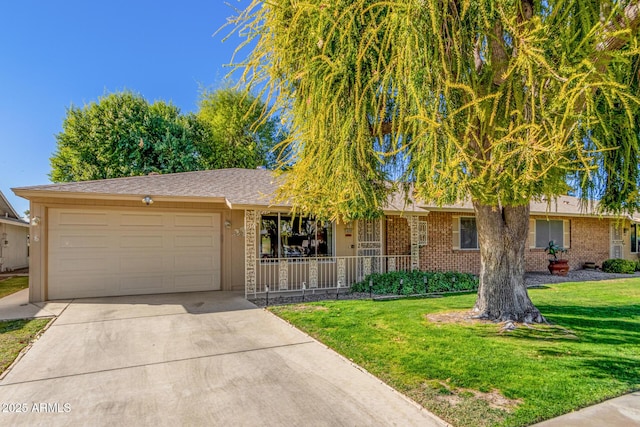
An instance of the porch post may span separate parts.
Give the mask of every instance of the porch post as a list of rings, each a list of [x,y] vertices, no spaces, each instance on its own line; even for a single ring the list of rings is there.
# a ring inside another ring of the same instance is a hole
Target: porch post
[[[411,248],[411,270],[419,270],[420,266],[419,265],[419,215],[411,215],[407,217],[409,224],[410,228]]]
[[[252,293],[256,293],[256,228],[258,212],[255,210],[245,210],[245,261],[245,297]]]

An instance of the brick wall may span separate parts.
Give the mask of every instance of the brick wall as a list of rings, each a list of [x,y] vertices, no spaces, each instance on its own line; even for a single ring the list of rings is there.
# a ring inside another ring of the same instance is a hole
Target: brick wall
[[[480,270],[480,255],[479,250],[454,250],[452,243],[452,222],[454,216],[468,216],[469,213],[432,212],[427,215],[419,217],[421,221],[427,221],[428,227],[428,244],[420,249],[420,269],[430,271],[457,271],[478,274]],[[566,219],[570,221],[570,229],[571,247],[566,256],[570,261],[570,269],[581,269],[584,262],[591,261],[601,265],[603,261],[609,258],[609,219],[578,217],[555,217],[552,219]],[[410,229],[406,217],[396,216],[388,216],[386,220],[386,247],[388,255],[405,255],[410,254]],[[530,249],[528,242],[525,251],[525,267],[527,271],[547,271],[548,257],[543,249]]]
[[[386,219],[386,247],[388,255],[410,255],[411,251],[411,241],[410,230],[407,219],[406,217],[394,216],[388,216]]]

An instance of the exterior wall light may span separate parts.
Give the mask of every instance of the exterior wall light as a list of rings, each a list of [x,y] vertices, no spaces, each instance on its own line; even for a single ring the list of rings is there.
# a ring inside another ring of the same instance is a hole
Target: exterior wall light
[[[225,229],[230,229],[232,224],[230,220],[229,221],[228,219],[224,221],[224,225]]]
[[[148,206],[154,203],[153,199],[149,196],[146,196],[142,199],[142,203],[146,204]]]
[[[35,216],[31,218],[31,225],[34,226],[38,226],[40,224],[41,220],[39,216]]]

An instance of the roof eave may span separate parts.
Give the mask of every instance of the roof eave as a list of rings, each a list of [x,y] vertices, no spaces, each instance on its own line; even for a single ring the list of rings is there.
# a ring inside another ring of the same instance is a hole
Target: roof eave
[[[229,208],[233,210],[258,210],[281,211],[291,211],[291,205],[273,204],[263,204],[241,203],[236,203],[228,202]]]
[[[29,224],[26,222],[21,220],[13,219],[9,219],[2,217],[0,217],[0,223],[1,223],[18,226],[22,227],[29,228]]]
[[[227,199],[223,197],[185,196],[155,195],[152,193],[132,193],[128,194],[83,192],[66,192],[42,190],[35,190],[16,188],[11,190],[18,196],[30,200],[36,200],[44,198],[69,199],[113,200],[126,201],[138,201],[147,196],[151,197],[154,202],[173,202],[177,201],[182,202],[207,203],[227,203]]]

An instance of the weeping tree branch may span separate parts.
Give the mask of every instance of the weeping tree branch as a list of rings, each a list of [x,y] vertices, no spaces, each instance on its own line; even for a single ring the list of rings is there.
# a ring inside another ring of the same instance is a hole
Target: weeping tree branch
[[[611,52],[619,49],[627,43],[627,39],[615,35],[615,33],[625,31],[636,32],[640,24],[640,1],[636,0],[624,8],[623,16],[615,18],[605,26],[602,32],[602,39],[604,40],[596,45],[596,53],[602,53]],[[600,63],[598,56],[595,56],[593,63]],[[606,68],[606,61],[604,65]]]

